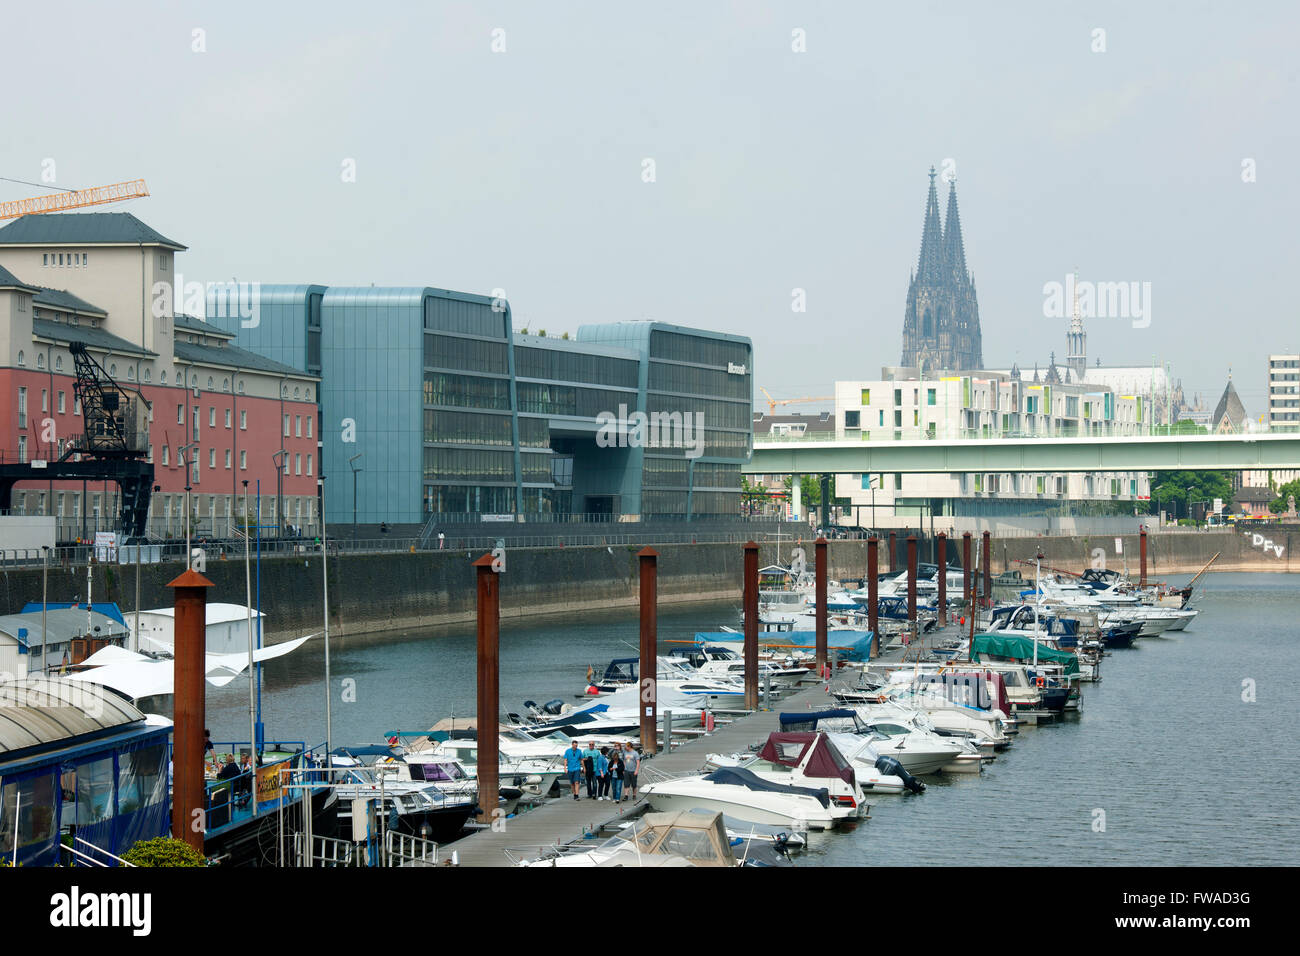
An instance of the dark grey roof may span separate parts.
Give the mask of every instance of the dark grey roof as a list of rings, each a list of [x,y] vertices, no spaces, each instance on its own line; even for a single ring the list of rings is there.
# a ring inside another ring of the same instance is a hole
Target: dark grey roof
[[[753,424],[757,433],[759,426],[766,426],[769,431],[771,426],[779,424],[802,424],[806,426],[805,433],[821,433],[834,434],[836,430],[836,424],[832,412],[826,411],[809,414],[790,413],[786,414],[771,414],[755,410],[753,414]]]
[[[259,371],[305,378],[316,378],[290,366],[279,363],[252,352],[233,346],[213,346],[182,342],[178,337],[174,344],[175,356],[177,360],[189,363],[214,365],[251,371]]]
[[[1239,428],[1247,416],[1245,409],[1230,378],[1210,420],[1211,427],[1218,428],[1223,424],[1225,414],[1233,428]]]
[[[177,312],[174,316],[174,327],[179,329],[228,338],[234,338],[233,334],[196,317]]]
[[[93,305],[75,295],[63,290],[57,290],[44,287],[37,287],[41,291],[32,299],[36,305],[46,305],[54,308],[85,313],[92,313],[107,316],[106,310]]]
[[[62,213],[25,215],[0,229],[0,245],[62,244],[101,244],[158,245],[182,252],[187,247],[163,236],[130,213]]]
[[[7,287],[17,287],[35,290],[37,287],[28,285],[20,280],[0,264],[0,288]]]
[[[83,325],[71,326],[64,323],[32,317],[33,335],[65,343],[76,341],[82,342],[90,348],[144,356],[153,356],[157,354],[100,328]]]

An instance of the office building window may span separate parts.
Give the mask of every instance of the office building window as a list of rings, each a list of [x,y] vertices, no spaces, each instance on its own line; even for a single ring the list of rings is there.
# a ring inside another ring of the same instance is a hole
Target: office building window
[[[285,413],[283,424],[283,437],[290,437],[290,416]]]
[[[295,474],[300,475],[302,474],[302,456],[300,452],[295,455]]]
[[[209,427],[215,427],[216,417],[215,413],[216,411],[215,407],[210,406],[209,413]]]
[[[225,428],[230,429],[232,422],[232,409],[225,409]]]
[[[298,414],[295,418],[295,437],[302,437],[302,416]]]
[[[313,474],[313,465],[312,460],[313,456],[309,453],[306,457],[306,472],[309,477]]]
[[[225,452],[225,467],[227,470],[231,469],[232,463],[232,452],[229,448]]]
[[[247,451],[241,449],[240,454],[240,470],[247,470]]]
[[[240,424],[239,426],[242,431],[247,429],[247,410],[241,410],[240,415]]]

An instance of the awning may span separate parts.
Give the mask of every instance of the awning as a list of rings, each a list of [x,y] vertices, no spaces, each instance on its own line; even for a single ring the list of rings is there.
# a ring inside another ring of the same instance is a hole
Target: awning
[[[66,679],[107,686],[134,700],[147,697],[174,693],[174,661],[170,659],[157,659],[116,647],[107,647],[83,661],[90,669],[67,674]],[[231,682],[248,666],[248,653],[205,654],[205,676],[209,684],[220,688]],[[317,635],[313,634],[254,652],[254,661],[259,662],[288,654]]]
[[[970,657],[972,661],[981,661],[983,656],[1022,662],[1033,662],[1035,655],[1035,643],[1034,639],[998,634],[977,634],[972,642]],[[1067,677],[1079,673],[1078,657],[1074,653],[1053,649],[1038,642],[1037,647],[1037,659],[1041,661],[1064,664]]]

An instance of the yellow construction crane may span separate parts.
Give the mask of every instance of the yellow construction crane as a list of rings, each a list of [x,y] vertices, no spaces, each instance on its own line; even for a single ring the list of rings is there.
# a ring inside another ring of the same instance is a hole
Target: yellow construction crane
[[[829,401],[834,401],[834,396],[810,397],[778,400],[774,399],[766,389],[760,386],[760,389],[767,398],[769,406],[769,415],[774,414],[776,405],[785,405],[801,403]]]
[[[24,215],[47,213],[108,203],[148,196],[149,192],[143,178],[131,181],[85,189],[59,192],[32,198],[0,202],[0,220],[14,219]]]

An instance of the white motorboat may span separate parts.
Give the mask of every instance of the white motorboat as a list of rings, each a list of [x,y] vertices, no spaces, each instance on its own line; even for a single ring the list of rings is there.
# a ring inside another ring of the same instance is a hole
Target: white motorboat
[[[706,766],[738,766],[751,771],[761,778],[780,784],[816,789],[825,787],[830,797],[830,813],[835,820],[845,820],[861,816],[866,812],[862,788],[857,781],[856,769],[841,753],[826,733],[779,732],[771,734],[758,754],[741,757],[710,754]],[[902,788],[902,779],[896,782]]]
[[[370,801],[386,823],[393,819],[401,832],[442,843],[456,838],[478,806],[477,782],[451,759],[443,758],[434,762],[426,780],[422,769],[413,770],[400,760],[400,756],[390,748],[363,747],[337,749],[330,758],[332,785],[337,795],[339,826],[343,832],[350,832],[353,801],[360,798]]]
[[[711,867],[789,865],[784,841],[735,837],[735,846],[722,814],[717,812],[676,811],[667,813],[651,813],[592,849],[583,849],[581,844],[573,847],[550,846],[539,858],[517,862],[520,867]]]
[[[557,742],[539,741],[513,731],[499,736],[498,752],[499,758],[498,782],[503,787],[511,787],[520,791],[520,799],[528,803],[536,803],[548,796],[566,771],[566,762]],[[446,739],[435,741],[425,749],[411,749],[402,755],[409,764],[427,757],[451,757],[476,779],[478,771],[478,742],[474,730],[455,731]],[[518,736],[527,738],[526,742],[519,741]]]
[[[739,709],[745,707],[743,681],[700,674],[686,661],[679,657],[667,655],[657,657],[656,691],[660,702],[673,697],[679,698],[695,709]],[[586,694],[590,696],[603,696],[626,690],[639,694],[639,658],[614,659],[608,664],[602,677],[598,680],[588,679]]]
[[[863,722],[871,732],[873,745],[880,755],[894,757],[909,773],[919,776],[942,771],[951,766],[965,769],[967,761],[959,766],[958,761],[970,752],[953,738],[944,738],[917,728],[899,717],[877,716],[860,712]],[[977,752],[975,766],[979,766]]]
[[[769,825],[823,830],[833,827],[835,818],[830,809],[830,796],[825,788],[816,789],[778,784],[765,779],[751,771],[740,767],[722,767],[707,774],[673,778],[641,784],[640,791],[654,810],[661,812],[700,809],[715,810],[740,820]]]
[[[725,644],[695,644],[687,648],[675,648],[670,653],[671,658],[685,662],[695,669],[695,673],[702,678],[743,683],[745,668],[743,655]],[[792,658],[778,663],[759,660],[759,685],[768,678],[775,687],[791,687],[797,685],[802,678],[810,672],[808,668],[796,666]]]

